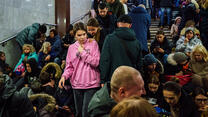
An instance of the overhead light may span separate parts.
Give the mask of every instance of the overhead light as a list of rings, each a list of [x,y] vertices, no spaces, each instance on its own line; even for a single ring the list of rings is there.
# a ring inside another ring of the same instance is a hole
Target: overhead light
[[[30,2],[32,0],[26,0],[26,2]]]

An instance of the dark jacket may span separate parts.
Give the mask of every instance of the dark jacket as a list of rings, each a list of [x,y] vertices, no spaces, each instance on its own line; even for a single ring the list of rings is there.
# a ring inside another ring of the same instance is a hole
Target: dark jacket
[[[52,50],[47,54],[42,53],[44,52],[40,52],[38,56],[38,64],[40,67],[44,67],[47,63],[52,62],[53,62],[55,58],[54,57],[56,56],[51,56],[50,60],[49,61],[45,61],[45,58],[49,55],[55,55],[56,54],[53,49],[53,52]]]
[[[201,8],[200,11],[200,19],[199,24],[200,32],[203,33],[208,34],[208,8],[205,9]]]
[[[151,18],[150,16],[144,8],[140,7],[136,7],[136,9],[135,7],[129,15],[132,17],[132,29],[135,31],[137,39],[138,39],[141,45],[142,50],[146,50],[144,51],[148,52],[147,39],[147,33],[149,28],[151,24]]]
[[[12,68],[8,65],[10,64],[8,64],[4,61],[0,60],[0,66],[2,69],[4,74],[10,75],[8,74],[11,73],[12,73]]]
[[[33,106],[32,104],[26,95],[22,94],[18,92],[17,92],[15,87],[12,83],[11,79],[8,77],[7,76],[5,86],[3,90],[0,94],[0,117],[17,117],[15,116],[22,117],[35,117],[37,116],[34,110],[33,111]]]
[[[106,35],[112,33],[116,28],[116,16],[114,15],[109,15],[108,13],[106,17],[101,17],[99,14],[96,18],[98,21],[102,29],[104,29],[106,33]]]
[[[98,91],[95,93],[90,102],[88,106],[88,112],[90,116],[91,117],[108,117],[109,113],[110,115],[111,110],[116,104],[116,103],[110,96],[110,83],[105,83],[104,87],[103,87]]]
[[[38,36],[38,32],[40,25],[39,23],[35,23],[33,24],[31,25],[33,26],[29,26],[24,29],[19,33],[17,35],[16,40],[19,44],[21,47],[25,44],[35,44],[35,40]]]
[[[111,12],[113,13],[111,14],[113,14],[118,18],[122,15],[126,14],[125,13],[122,3],[118,0],[115,0],[115,2],[111,4],[112,3],[107,3],[108,10]]]
[[[133,30],[128,28],[122,27],[121,28],[117,28],[112,34],[107,35],[103,46],[101,55],[100,60],[101,79],[101,83],[103,83],[109,81],[110,81],[112,74],[116,68],[122,65],[132,66],[135,67],[136,65],[136,69],[141,70],[142,68],[142,55],[140,46],[139,42],[136,38],[136,36]],[[131,61],[130,57],[127,55],[126,51],[127,48],[131,54],[133,58]],[[123,46],[124,42],[127,47],[125,50],[124,44]]]
[[[177,108],[178,107],[179,107],[180,113],[179,112],[179,117],[200,117],[199,112],[198,114],[197,109],[193,101],[191,96],[187,95],[187,94],[183,89],[181,92],[181,96],[179,100]],[[165,102],[163,105],[165,110],[171,111],[170,110],[170,106]]]
[[[163,60],[163,57],[166,53],[167,55],[171,53],[171,48],[172,50],[170,43],[166,38],[165,36],[163,43],[160,43],[156,38],[151,44],[150,49],[151,53],[153,53],[155,57],[161,61]],[[164,53],[156,52],[155,54],[153,50],[156,48],[158,48],[158,47],[163,49],[164,51]]]
[[[50,38],[50,37],[46,39],[46,41],[51,43],[52,49],[51,47],[51,51],[53,51],[53,53],[51,53],[51,57],[53,57],[54,58],[59,56],[62,50],[61,39],[59,35],[57,35],[53,38]]]
[[[144,96],[149,102],[150,103],[154,105],[158,105],[160,107],[161,104],[162,106],[163,101],[161,97],[163,95],[162,92],[162,84],[160,84],[160,85],[157,92],[155,93],[151,92],[148,87],[148,83],[145,87],[146,93],[146,95]]]
[[[173,5],[173,1],[175,0],[160,0],[160,7],[172,7]]]

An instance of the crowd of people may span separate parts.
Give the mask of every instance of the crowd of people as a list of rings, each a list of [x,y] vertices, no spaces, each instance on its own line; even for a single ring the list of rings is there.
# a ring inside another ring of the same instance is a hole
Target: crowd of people
[[[115,117],[174,117],[208,117],[208,50],[208,0],[142,0],[93,0],[92,5],[91,16],[86,24],[81,22],[69,26],[65,36],[61,38],[55,29],[51,29],[48,38],[45,34],[47,27],[36,23],[28,27],[18,34],[16,39],[22,51],[21,57],[13,69],[6,62],[5,52],[0,51],[0,117],[11,117],[15,116],[28,117],[96,117],[102,117],[106,116]],[[160,19],[159,29],[155,37],[148,48],[149,30],[151,23],[151,19],[156,20]],[[163,29],[166,27],[171,30],[172,39],[167,39]],[[180,11],[177,17],[173,18],[171,12],[174,8]]]

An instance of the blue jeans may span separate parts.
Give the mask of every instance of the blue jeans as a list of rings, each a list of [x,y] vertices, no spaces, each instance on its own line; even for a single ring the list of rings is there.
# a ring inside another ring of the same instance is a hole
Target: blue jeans
[[[98,89],[99,88],[93,88],[89,89],[73,89],[74,97],[75,106],[76,112],[76,116],[74,117],[89,117],[88,112],[88,105],[91,99],[94,94]]]
[[[161,7],[161,11],[160,20],[160,25],[163,26],[164,26],[164,14],[166,11],[167,15],[167,25],[171,26],[170,25],[171,21],[171,8],[165,8]]]

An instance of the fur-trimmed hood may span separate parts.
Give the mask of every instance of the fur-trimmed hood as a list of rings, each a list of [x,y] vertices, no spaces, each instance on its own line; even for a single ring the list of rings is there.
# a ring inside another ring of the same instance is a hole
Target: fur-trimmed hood
[[[47,94],[34,94],[30,96],[29,97],[30,101],[33,101],[39,98],[45,99],[47,103],[43,108],[45,110],[49,112],[52,112],[54,110],[56,103],[55,98]]]
[[[49,63],[42,68],[41,72],[46,72],[48,68],[53,67],[54,67],[56,71],[55,75],[55,79],[60,79],[61,75],[62,75],[62,71],[59,65],[53,62],[51,62]]]
[[[174,66],[177,66],[178,63],[173,59],[174,53],[172,53],[168,55],[167,60],[168,63]]]

